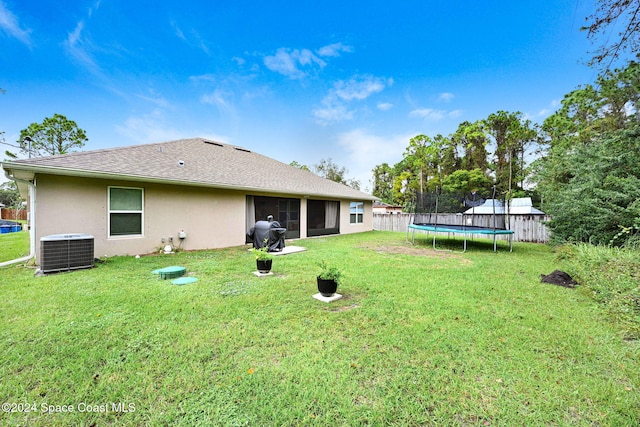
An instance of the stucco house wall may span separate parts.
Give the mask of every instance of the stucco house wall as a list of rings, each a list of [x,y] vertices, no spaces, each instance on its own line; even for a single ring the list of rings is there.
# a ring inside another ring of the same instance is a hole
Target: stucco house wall
[[[158,184],[45,175],[37,178],[35,211],[38,219],[36,226],[36,256],[40,253],[39,243],[41,237],[53,234],[84,233],[94,236],[95,256],[129,255],[150,253],[166,245],[171,236],[176,247],[179,243],[178,232],[183,230],[188,234],[182,245],[182,249],[218,248],[244,244],[245,198],[241,193],[217,189]],[[144,219],[142,236],[108,237],[108,191],[109,185],[144,189]]]
[[[35,229],[36,237],[36,260],[40,253],[40,238],[54,234],[85,233],[94,236],[95,256],[100,257],[105,256],[147,254],[158,250],[169,243],[169,238],[173,236],[173,245],[188,250],[220,248],[245,244],[246,214],[246,192],[199,187],[63,176],[59,175],[37,175],[35,213],[38,219]],[[108,232],[108,190],[110,186],[144,189],[144,219],[142,236],[109,237]],[[350,224],[350,200],[342,200],[340,204],[340,234],[356,233],[371,230],[373,225],[372,201],[364,201],[363,223]],[[307,204],[305,198],[300,198],[300,238],[307,238]],[[177,235],[182,229],[188,236],[181,242]],[[284,195],[266,194],[271,197]]]
[[[15,180],[22,195],[29,198],[32,252],[38,257],[41,237],[57,234],[83,233],[94,236],[95,256],[132,255],[150,253],[161,249],[173,239],[173,245],[188,250],[228,247],[245,244],[247,232],[257,218],[271,214],[288,222],[288,232],[292,238],[303,238],[309,235],[347,234],[373,230],[373,196],[240,147],[200,138],[193,138],[166,142],[1,162],[6,175]],[[122,210],[112,212],[115,226],[120,233],[135,235],[109,236],[109,190],[114,187],[142,189],[143,210],[138,212],[140,196],[119,189],[114,191],[114,203]],[[351,202],[363,203],[363,211],[358,211],[358,223],[351,223]],[[138,236],[139,214],[143,218],[142,231]],[[188,235],[182,242],[177,235],[182,230]],[[339,215],[338,225],[331,221],[332,215]],[[309,227],[308,219],[313,218],[313,227]],[[335,209],[335,202],[339,202],[339,213]]]
[[[349,201],[342,201],[340,208],[340,234],[348,234],[369,231],[373,230],[373,217],[372,202],[363,200],[353,200]],[[364,202],[364,208],[363,223],[350,224],[350,201]]]

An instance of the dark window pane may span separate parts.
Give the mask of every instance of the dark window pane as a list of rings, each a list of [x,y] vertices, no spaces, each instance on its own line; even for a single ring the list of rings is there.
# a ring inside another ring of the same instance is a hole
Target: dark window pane
[[[110,236],[131,235],[142,235],[142,214],[136,213],[110,213]]]

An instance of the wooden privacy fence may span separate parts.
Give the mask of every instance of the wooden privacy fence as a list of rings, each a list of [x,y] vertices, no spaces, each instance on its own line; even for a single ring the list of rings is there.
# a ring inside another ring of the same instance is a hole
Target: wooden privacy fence
[[[20,209],[0,208],[1,214],[1,219],[10,220],[27,220],[27,209]]]
[[[507,228],[514,231],[513,240],[519,242],[547,243],[550,239],[550,232],[545,223],[551,219],[546,215],[511,215],[508,217],[509,225]],[[408,213],[391,214],[385,213],[373,213],[373,226],[374,230],[387,231],[397,231],[406,232],[412,215]],[[439,214],[438,218],[438,222],[442,224],[461,224],[462,220],[459,215],[453,214]],[[491,215],[474,215],[474,225],[492,228]],[[505,235],[497,238],[506,239]]]
[[[546,224],[552,218],[547,215],[509,215],[509,229],[514,230],[514,240],[521,242],[548,243],[551,237],[551,233]]]

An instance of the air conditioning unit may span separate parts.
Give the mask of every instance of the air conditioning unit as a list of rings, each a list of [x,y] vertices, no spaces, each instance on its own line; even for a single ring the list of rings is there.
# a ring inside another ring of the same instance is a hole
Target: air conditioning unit
[[[40,239],[40,266],[43,273],[66,271],[76,269],[91,268],[94,264],[94,239],[92,235],[76,233],[77,234],[60,234],[45,236]]]

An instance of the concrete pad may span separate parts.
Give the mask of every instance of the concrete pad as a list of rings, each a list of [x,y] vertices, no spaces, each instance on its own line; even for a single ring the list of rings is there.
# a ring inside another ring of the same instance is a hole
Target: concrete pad
[[[342,294],[335,293],[331,296],[330,297],[326,297],[319,293],[317,293],[313,295],[313,299],[314,298],[320,301],[328,303],[335,301],[336,301],[342,298]]]
[[[307,249],[308,248],[298,246],[294,246],[290,245],[292,246],[285,246],[282,251],[278,252],[269,252],[270,254],[275,256],[286,255],[294,253],[306,251]]]
[[[262,273],[258,271],[254,271],[253,274],[259,277],[262,277],[274,275],[275,274],[271,271],[267,273]]]
[[[282,251],[270,252],[269,253],[270,255],[275,256],[286,255],[294,253],[306,251],[307,249],[308,248],[297,246],[285,246]],[[251,253],[252,248],[250,248],[246,250]]]

